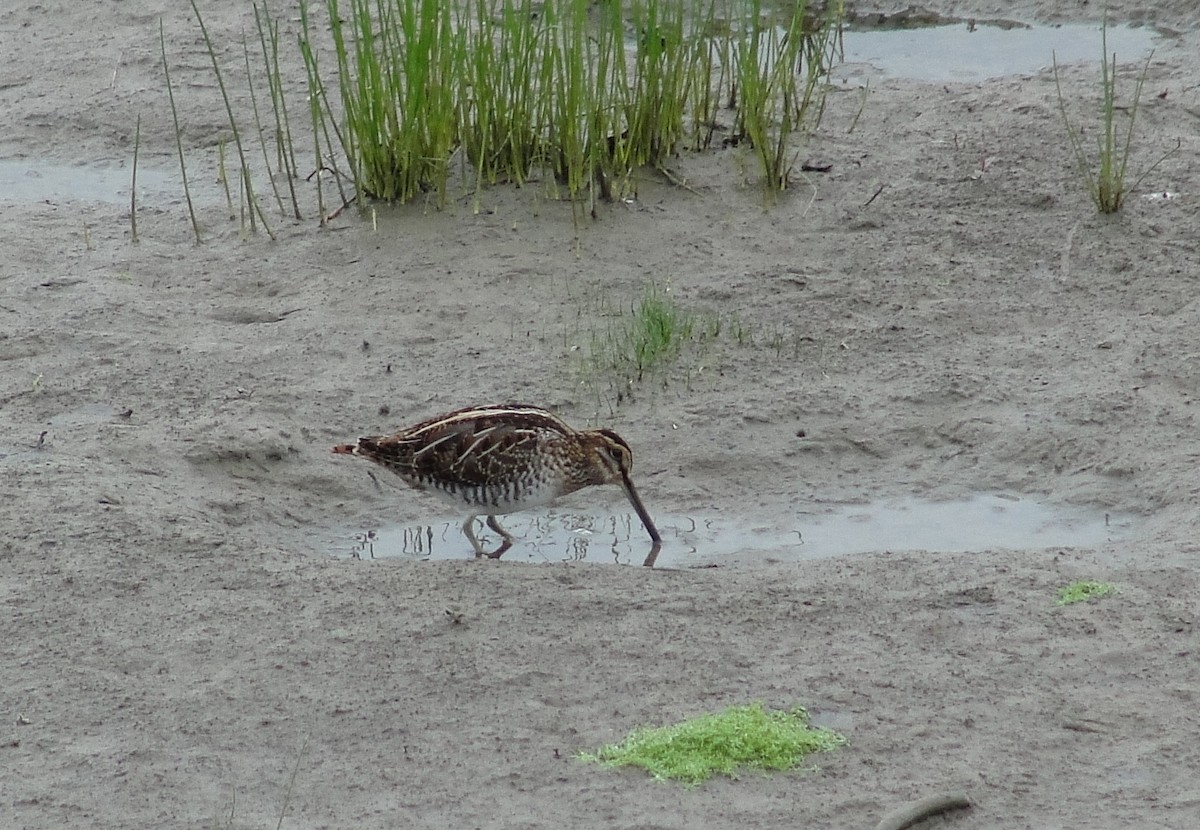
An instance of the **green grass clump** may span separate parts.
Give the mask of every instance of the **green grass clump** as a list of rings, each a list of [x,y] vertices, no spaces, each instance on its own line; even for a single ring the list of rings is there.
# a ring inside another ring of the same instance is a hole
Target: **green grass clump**
[[[367,198],[402,204],[424,196],[445,205],[451,171],[461,164],[463,188],[474,188],[474,210],[483,187],[497,182],[543,182],[554,198],[565,194],[576,209],[636,195],[639,170],[651,169],[678,183],[668,166],[680,152],[741,145],[762,171],[763,186],[771,196],[788,187],[801,139],[819,126],[828,71],[840,47],[844,0],[777,5],[763,0],[603,0],[300,0],[298,47],[306,81],[309,136],[295,132],[280,63],[281,19],[253,3],[258,46],[243,33],[241,61],[264,171],[281,216],[301,217],[295,183],[304,175],[297,165],[295,142],[311,142],[318,209],[323,224],[352,203],[364,208]],[[233,108],[227,72],[200,14],[200,0],[190,0],[223,102],[238,168],[234,171],[244,235],[256,231],[259,223],[273,236],[251,176],[249,144]],[[341,205],[326,211],[325,187],[337,187]],[[265,72],[266,87],[254,80]]]
[[[1116,587],[1110,583],[1094,581],[1077,581],[1060,589],[1056,605],[1063,606],[1111,595],[1116,591]]]
[[[539,169],[566,187],[570,199],[622,194],[632,170],[644,166],[662,168],[690,134],[695,151],[710,146],[719,102],[727,92],[739,139],[746,139],[762,163],[768,190],[785,188],[794,157],[788,136],[816,125],[821,86],[841,30],[842,3],[837,0],[810,14],[806,0],[785,9],[769,10],[761,0],[702,0],[692,5],[655,0],[545,0],[468,0],[452,5],[436,0],[343,0],[326,0],[336,65],[337,106],[332,106],[310,42],[317,32],[308,26],[307,3],[301,2],[302,47],[309,74],[310,99],[319,102],[319,119],[330,121],[356,186],[372,198],[401,202],[433,189],[443,195],[450,158],[458,151],[473,167],[475,186],[503,179],[523,183]]]
[[[807,711],[799,706],[789,711],[768,711],[759,702],[743,706],[730,706],[720,713],[705,715],[667,727],[644,727],[634,730],[622,743],[601,747],[595,754],[581,753],[580,759],[608,766],[639,766],[659,780],[678,780],[690,786],[699,785],[717,772],[734,777],[738,767],[765,770],[788,770],[800,766],[809,754],[834,750],[846,743],[844,736],[827,729],[810,727]]]

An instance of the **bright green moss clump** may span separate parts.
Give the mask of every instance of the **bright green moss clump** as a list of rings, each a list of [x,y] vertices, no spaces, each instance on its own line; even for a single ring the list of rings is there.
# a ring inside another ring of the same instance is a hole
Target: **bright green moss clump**
[[[1115,586],[1109,583],[1093,581],[1078,581],[1060,589],[1057,605],[1068,605],[1088,600],[1107,596],[1115,592]]]
[[[594,754],[582,754],[580,759],[610,766],[641,766],[657,779],[676,779],[694,787],[718,772],[733,776],[738,766],[767,770],[787,770],[799,766],[810,753],[834,750],[845,743],[844,737],[828,729],[810,727],[808,712],[799,707],[786,712],[765,710],[760,702],[744,706],[730,706],[721,713],[705,715],[666,727],[643,727],[636,729],[621,743],[602,747]]]

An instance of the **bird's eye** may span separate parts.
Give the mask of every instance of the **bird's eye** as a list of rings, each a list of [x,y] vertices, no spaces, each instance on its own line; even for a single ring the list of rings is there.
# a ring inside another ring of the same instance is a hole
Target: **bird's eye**
[[[608,446],[607,450],[610,457],[618,467],[623,469],[630,466],[630,460],[626,451],[622,448],[614,446]]]

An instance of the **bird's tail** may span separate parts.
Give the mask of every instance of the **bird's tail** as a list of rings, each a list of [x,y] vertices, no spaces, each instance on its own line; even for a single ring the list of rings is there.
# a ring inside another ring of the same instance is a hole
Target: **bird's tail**
[[[380,448],[378,439],[374,438],[364,437],[359,439],[356,444],[341,444],[337,445],[332,448],[332,453],[337,454],[355,455],[374,460],[380,455]]]

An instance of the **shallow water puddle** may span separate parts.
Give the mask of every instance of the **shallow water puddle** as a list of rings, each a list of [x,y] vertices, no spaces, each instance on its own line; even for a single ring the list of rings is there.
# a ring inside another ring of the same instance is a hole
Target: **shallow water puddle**
[[[74,409],[54,415],[46,422],[48,426],[59,429],[111,422],[119,416],[128,417],[128,413],[120,413],[116,407],[106,403],[93,402],[84,404]]]
[[[879,75],[929,82],[971,82],[1019,74],[1032,74],[1051,67],[1055,58],[1060,66],[1085,61],[1099,63],[1101,52],[1101,31],[1099,25],[1073,24],[1056,26],[992,25],[961,22],[950,25],[936,25],[913,28],[852,29],[844,33],[844,61],[833,69],[833,78],[851,81]],[[1143,62],[1150,52],[1165,41],[1153,29],[1145,27],[1109,26],[1107,33],[1107,50],[1109,57],[1115,52],[1120,65]]]
[[[938,552],[1093,546],[1127,535],[1134,524],[1131,516],[1075,507],[1055,507],[1011,496],[981,495],[966,500],[935,502],[912,499],[871,504],[834,506],[818,514],[797,514],[792,519],[755,521],[721,516],[655,515],[664,543],[654,563],[658,567],[701,567],[710,565],[800,561],[857,553],[911,550]],[[544,512],[503,516],[501,522],[518,540],[503,557],[505,561],[544,562],[583,561],[641,565],[652,545],[635,514],[556,509]],[[431,525],[396,526],[341,534],[329,544],[336,554],[363,558],[468,559],[473,555],[458,521],[446,521]],[[498,540],[486,529],[479,535],[488,549],[494,548]]]
[[[86,165],[73,166],[52,164],[37,160],[22,160],[0,159],[0,197],[9,202],[77,201],[99,203],[129,204],[132,170],[121,167]],[[172,202],[183,199],[182,179],[178,172],[172,173],[155,170],[139,164],[137,182],[139,198],[165,198]]]

